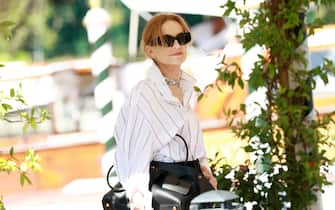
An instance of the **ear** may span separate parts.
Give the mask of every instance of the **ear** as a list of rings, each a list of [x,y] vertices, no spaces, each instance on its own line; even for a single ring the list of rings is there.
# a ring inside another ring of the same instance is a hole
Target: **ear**
[[[147,56],[152,59],[156,58],[155,57],[155,53],[152,51],[154,51],[152,46],[147,45],[144,47],[144,51]]]

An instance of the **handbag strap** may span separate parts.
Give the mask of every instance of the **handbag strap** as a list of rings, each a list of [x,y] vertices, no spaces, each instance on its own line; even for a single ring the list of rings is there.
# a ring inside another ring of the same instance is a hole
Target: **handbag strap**
[[[114,190],[114,187],[111,185],[109,180],[110,174],[114,166],[113,164],[109,169],[107,173],[106,179],[107,181],[108,186],[113,190]]]
[[[187,143],[183,137],[181,135],[177,134],[175,135],[178,136],[180,138],[181,138],[185,145],[186,149],[186,160],[184,161],[188,161],[189,152]]]

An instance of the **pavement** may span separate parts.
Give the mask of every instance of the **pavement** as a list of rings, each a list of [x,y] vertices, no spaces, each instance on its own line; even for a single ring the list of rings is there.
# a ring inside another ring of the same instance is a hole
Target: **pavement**
[[[26,192],[4,195],[4,199],[6,210],[78,210],[102,210],[102,205],[101,200],[103,195],[109,190],[104,178],[95,178],[93,179],[81,179],[73,181],[61,189],[38,191],[34,191]],[[325,187],[325,192],[322,196],[322,200],[323,210],[334,210],[335,208],[333,202],[335,191],[335,181],[332,185]],[[110,181],[113,183],[117,181],[116,179]]]

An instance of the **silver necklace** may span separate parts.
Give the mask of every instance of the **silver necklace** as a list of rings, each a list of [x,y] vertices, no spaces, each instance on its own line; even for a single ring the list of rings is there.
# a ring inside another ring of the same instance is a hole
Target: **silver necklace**
[[[172,79],[171,79],[164,77],[165,78],[165,82],[166,82],[168,86],[175,86],[180,87],[180,81],[181,79],[180,78],[176,80]]]

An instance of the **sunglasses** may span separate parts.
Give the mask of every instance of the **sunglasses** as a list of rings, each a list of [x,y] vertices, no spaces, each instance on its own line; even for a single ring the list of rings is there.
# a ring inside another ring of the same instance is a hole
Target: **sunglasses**
[[[156,40],[156,42],[159,46],[163,46],[172,47],[176,39],[179,44],[180,45],[184,45],[190,42],[191,40],[191,36],[190,32],[183,32],[181,33],[180,33],[176,36],[175,37],[170,35],[162,35],[162,41],[160,37],[159,36]],[[155,44],[153,40],[150,43],[151,46],[154,46]]]

